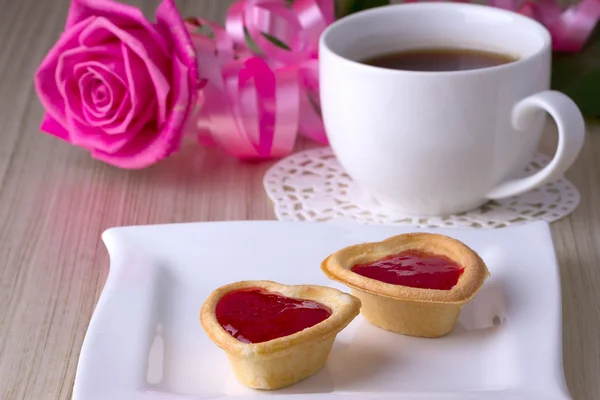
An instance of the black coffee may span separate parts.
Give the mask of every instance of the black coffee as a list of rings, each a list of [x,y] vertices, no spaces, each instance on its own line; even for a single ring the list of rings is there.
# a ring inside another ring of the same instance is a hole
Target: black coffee
[[[516,61],[515,57],[505,54],[487,51],[458,48],[426,48],[422,49],[414,49],[396,52],[385,53],[362,60],[362,63],[373,66],[390,69],[414,71],[450,71],[467,70],[483,68],[501,65]]]

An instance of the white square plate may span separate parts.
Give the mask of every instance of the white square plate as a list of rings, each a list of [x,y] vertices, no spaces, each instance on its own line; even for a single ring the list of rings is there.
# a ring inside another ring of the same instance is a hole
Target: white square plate
[[[79,362],[73,400],[119,400],[249,398],[346,399],[401,399],[570,400],[562,369],[560,278],[548,225],[543,222],[496,230],[424,230],[447,234],[465,242],[480,254],[490,269],[491,277],[473,301],[464,307],[455,330],[448,336],[436,339],[405,337],[376,328],[359,316],[338,336],[326,365],[319,373],[293,386],[272,392],[255,391],[244,387],[233,376],[224,353],[207,338],[199,323],[199,309],[210,292],[218,286],[238,280],[266,279],[288,284],[311,283],[346,288],[325,278],[319,267],[321,260],[331,253],[345,246],[367,241],[376,241],[397,234],[421,229],[339,224],[267,222],[220,222],[114,228],[105,232],[103,238],[111,258],[110,273],[88,329]]]

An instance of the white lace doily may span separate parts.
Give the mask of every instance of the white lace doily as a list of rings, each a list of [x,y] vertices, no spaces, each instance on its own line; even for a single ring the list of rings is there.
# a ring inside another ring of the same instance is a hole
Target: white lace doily
[[[511,225],[521,224],[536,220],[555,221],[571,213],[579,205],[580,196],[578,190],[567,180],[563,178],[527,193],[507,199],[489,202],[478,209],[464,213],[443,217],[418,217],[402,215],[395,211],[384,208],[377,202],[361,192],[337,161],[330,148],[324,147],[300,152],[281,160],[269,169],[264,178],[264,186],[268,195],[274,203],[275,213],[279,220],[294,221],[354,221],[367,224],[386,224],[425,227],[499,228]],[[533,173],[548,163],[550,158],[538,153],[526,170],[527,173]]]

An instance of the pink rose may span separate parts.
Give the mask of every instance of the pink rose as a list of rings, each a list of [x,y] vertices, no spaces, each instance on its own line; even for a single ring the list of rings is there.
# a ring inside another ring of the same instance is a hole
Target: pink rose
[[[36,90],[47,113],[40,129],[90,151],[93,157],[122,168],[143,168],[156,162],[177,150],[181,143],[184,126],[194,104],[197,85],[197,62],[194,48],[183,21],[172,0],[163,0],[156,12],[157,23],[150,23],[137,8],[109,0],[72,0],[64,32],[39,67],[35,78]]]

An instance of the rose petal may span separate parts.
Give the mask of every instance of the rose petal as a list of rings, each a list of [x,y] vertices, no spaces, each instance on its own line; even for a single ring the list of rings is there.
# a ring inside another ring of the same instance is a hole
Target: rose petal
[[[99,150],[92,151],[92,157],[119,167],[133,169],[143,168],[151,165],[164,158],[179,148],[183,134],[183,128],[192,106],[190,99],[189,70],[178,58],[173,58],[173,77],[172,81],[173,95],[173,103],[171,111],[165,124],[156,130],[144,129],[117,152],[111,153]]]
[[[79,68],[81,68],[80,64],[93,62],[99,65],[104,65],[110,71],[118,76],[121,80],[126,81],[126,76],[122,59],[121,45],[118,43],[110,43],[91,47],[79,46],[64,51],[59,57],[56,72],[56,80],[63,81],[77,74]],[[80,73],[86,73],[85,68]]]
[[[151,25],[137,8],[107,0],[72,0],[66,28],[73,28],[89,18],[97,17],[106,17],[116,27],[131,32],[129,36],[134,38],[148,48],[153,50],[139,53],[139,48],[131,48],[131,53],[123,56],[131,66],[138,61],[131,61],[136,58],[146,66],[149,57],[153,63],[147,69],[150,81],[157,90],[158,95],[149,99],[154,102],[156,97],[166,98],[162,120],[166,117],[165,123],[159,124],[158,118],[146,117],[160,107],[155,103],[148,103],[146,107],[140,102],[136,101],[135,108],[140,111],[129,128],[135,123],[148,118],[141,131],[131,137],[131,128],[126,134],[108,135],[101,129],[80,124],[69,109],[63,104],[63,122],[49,119],[48,126],[51,131],[53,123],[59,127],[69,127],[69,134],[73,143],[89,149],[93,156],[109,163],[127,168],[140,168],[154,163],[178,148],[183,134],[183,127],[191,109],[192,101],[195,97],[198,80],[195,53],[190,37],[172,0],[164,0],[157,11],[158,25]],[[97,97],[92,99],[93,90],[90,82],[90,96],[86,101],[105,104]],[[74,76],[80,78],[90,70],[80,68]],[[165,60],[162,66],[156,52],[156,46],[165,54],[159,58]],[[61,84],[69,91],[68,77],[64,77]],[[135,85],[138,81],[132,86],[137,99],[141,94]],[[130,47],[130,42],[115,34],[120,42],[127,43]],[[129,77],[118,74],[129,84]],[[55,93],[60,94],[55,81]],[[164,78],[163,82],[156,81],[157,77]],[[164,77],[173,78],[171,82]],[[176,51],[173,55],[173,45]],[[160,74],[156,76],[156,69]]]
[[[123,95],[117,108],[112,109],[113,114],[107,118],[99,118],[91,113],[86,114],[86,121],[90,126],[95,127],[102,128],[106,135],[116,135],[125,134],[129,137],[133,136],[145,125],[153,118],[156,112],[156,101],[152,96],[151,89],[147,88],[149,93],[140,95],[136,87],[143,87],[146,82],[137,83],[136,79],[144,78],[143,70],[138,74],[130,74],[130,61],[133,57],[134,63],[136,58],[127,47],[122,45],[123,59],[125,64],[130,88],[126,93],[124,88],[122,88]],[[108,83],[112,79],[119,79],[115,75],[110,75],[110,71],[106,70],[104,66],[91,62],[79,64],[90,68],[94,67],[93,72],[99,74],[105,74]],[[132,100],[130,96],[137,95],[146,99],[142,102],[137,100]],[[112,86],[117,87],[125,84],[121,81],[113,82]],[[80,98],[85,99],[86,95],[82,93]],[[138,108],[135,103],[144,105]],[[115,148],[111,143],[111,149],[115,150]],[[85,142],[85,137],[80,139]],[[147,75],[144,80],[148,81]]]
[[[97,73],[90,89],[90,93],[91,97],[90,100],[94,108],[94,110],[103,115],[109,115],[114,106],[115,100],[119,105],[125,91],[118,91],[118,89],[124,89],[120,86],[113,86],[107,81],[109,77],[103,77],[102,74]]]
[[[85,118],[83,114],[83,107],[79,93],[79,85],[78,81],[74,75],[62,82],[58,82],[57,85],[65,103],[65,114],[70,111],[74,118],[78,119],[79,123],[86,123]]]
[[[133,62],[138,62],[139,65],[138,70],[147,68],[152,81],[158,108],[156,111],[156,117],[159,124],[164,123],[168,113],[170,85],[166,77],[171,76],[172,62],[171,57],[167,58],[163,57],[159,54],[157,54],[153,45],[149,40],[150,39],[144,32],[138,31],[127,31],[141,43],[147,51],[147,54],[141,54],[131,48],[137,57],[135,61],[130,58]]]
[[[124,61],[128,80],[129,94],[131,98],[131,108],[125,117],[122,121],[116,121],[115,125],[105,128],[107,132],[112,134],[121,133],[128,131],[136,131],[144,125],[155,112],[155,107],[151,107],[156,101],[152,94],[154,94],[150,85],[150,80],[141,60],[138,59],[127,46],[123,44],[122,47]]]
[[[199,86],[198,68],[196,52],[189,33],[173,0],[163,0],[157,9],[156,16],[158,26],[164,31],[169,32],[169,36],[176,51],[179,56],[180,60],[188,69],[190,87],[190,92],[195,96],[196,90]]]
[[[113,128],[118,125],[122,123],[123,120],[127,118],[127,116],[133,108],[131,97],[129,92],[126,92],[121,102],[116,109],[115,113],[111,119],[104,122],[106,122],[103,126],[107,129]],[[111,132],[106,132],[109,134]]]
[[[168,57],[170,53],[168,45],[164,37],[159,34],[154,28],[153,24],[148,21],[143,14],[140,9],[123,3],[109,0],[72,0],[67,19],[66,30],[75,25],[79,22],[92,16],[99,17],[104,17],[111,21],[116,25],[124,29],[128,29],[138,26],[144,30],[149,32],[155,45],[164,55]]]
[[[168,96],[170,87],[165,75],[168,71],[168,60],[156,54],[153,43],[149,42],[149,37],[142,32],[134,30],[130,31],[122,30],[104,18],[98,18],[83,31],[80,37],[81,43],[86,46],[93,45],[109,40],[112,35],[131,51],[122,50],[125,63],[125,69],[128,76],[128,84],[130,89],[135,116],[140,109],[145,107],[148,98],[155,98],[158,104],[157,118],[161,124],[166,118]],[[120,130],[127,125],[122,125],[115,129]],[[150,93],[152,89],[156,93]]]
[[[69,136],[69,132],[57,121],[53,118],[47,113],[46,113],[41,124],[40,129],[45,132],[57,137],[61,139],[70,142]]]
[[[40,101],[48,114],[57,122],[66,127],[66,109],[65,100],[59,89],[56,77],[57,66],[61,54],[77,45],[79,35],[93,19],[93,16],[75,25],[63,34],[41,63],[36,72],[35,79],[35,85]]]
[[[87,122],[92,126],[101,126],[106,124],[106,120],[114,118],[115,110],[113,109],[115,96],[118,96],[118,105],[123,99],[124,93],[120,93],[112,88],[100,75],[91,70],[82,76],[79,83],[80,95],[83,105],[83,112]]]
[[[114,100],[114,95],[112,88],[108,85],[102,79],[98,77],[98,79],[93,81],[90,89],[91,93],[91,102],[93,105],[95,110],[104,114],[109,112]]]
[[[97,122],[97,126],[112,126],[121,122],[131,110],[132,106],[128,88],[127,87],[127,73],[125,73],[125,67],[122,66],[123,73],[125,80],[115,73],[107,66],[94,61],[90,61],[79,64],[77,68],[85,68],[86,71],[92,71],[100,76],[113,91],[114,98],[110,111],[107,111],[105,117],[98,120],[88,121],[93,124]]]
[[[90,118],[102,118],[106,113],[98,110],[95,103],[92,99],[92,93],[98,85],[97,78],[93,72],[89,70],[81,76],[78,83],[82,105],[82,111],[88,122]],[[110,102],[112,102],[112,91],[109,90],[109,94]]]
[[[103,46],[97,46],[92,48],[78,47],[66,50],[60,55],[56,66],[55,75],[58,89],[65,103],[65,108],[72,110],[74,118],[78,119],[80,123],[85,124],[86,118],[83,112],[83,107],[82,100],[80,95],[79,82],[81,75],[87,72],[87,68],[91,65],[105,65],[107,70],[111,71],[115,78],[122,80],[119,75],[126,77],[120,54],[115,55],[115,45],[107,45]]]
[[[81,124],[69,111],[67,115],[71,144],[85,148],[92,152],[98,150],[110,153],[116,152],[128,143],[138,132],[134,132],[118,135],[107,135],[102,128],[93,127],[85,124]]]
[[[88,92],[82,87],[83,83],[82,81],[83,77],[79,79],[80,96],[84,104],[84,112],[87,108],[86,120],[93,126],[108,126],[114,123],[117,119],[122,118],[126,115],[127,109],[131,109],[131,103],[128,98],[127,87],[120,77],[116,75],[105,66],[93,61],[79,64],[78,68],[84,68],[87,76],[91,74],[95,81],[100,81],[109,93],[111,100],[109,103],[101,106],[90,104],[94,102],[92,98],[93,93],[90,87]]]

